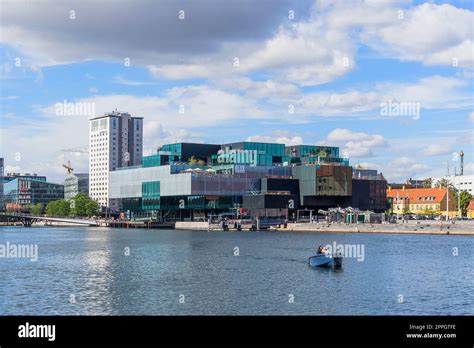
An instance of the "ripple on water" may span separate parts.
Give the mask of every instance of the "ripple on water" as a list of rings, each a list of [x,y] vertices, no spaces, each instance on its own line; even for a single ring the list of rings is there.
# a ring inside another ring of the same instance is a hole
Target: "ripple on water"
[[[0,314],[69,315],[91,315],[226,314],[384,315],[417,314],[474,315],[473,293],[474,289],[472,267],[474,245],[472,236],[372,235],[359,234],[234,232],[210,234],[206,232],[155,230],[124,230],[116,229],[100,231],[92,228],[54,228],[28,229],[5,227],[0,229],[0,242],[38,244],[39,258],[37,262],[21,259],[2,259],[0,263]],[[325,269],[312,269],[307,266],[307,260],[314,252],[316,246],[334,243],[363,244],[365,249],[364,262],[346,258],[341,273]],[[461,253],[453,258],[452,245],[457,245]],[[124,247],[130,248],[130,257],[124,254]],[[239,256],[234,256],[234,247],[239,247]],[[184,303],[179,303],[180,296],[184,296]],[[75,299],[75,303],[70,303],[71,294]],[[403,302],[399,302],[399,295],[403,295]],[[295,301],[289,303],[290,294]]]

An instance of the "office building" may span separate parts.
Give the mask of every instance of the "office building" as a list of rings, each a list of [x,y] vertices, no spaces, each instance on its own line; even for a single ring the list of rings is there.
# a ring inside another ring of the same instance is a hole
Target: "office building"
[[[181,143],[163,145],[155,155],[143,157],[142,166],[117,168],[110,172],[109,200],[117,202],[112,211],[117,212],[129,212],[133,217],[152,216],[158,219],[203,219],[211,215],[240,210],[252,216],[269,215],[293,215],[299,209],[326,209],[330,207],[347,207],[353,205],[352,170],[347,159],[339,157],[339,149],[335,147],[310,146],[286,147],[282,144],[250,142],[239,142],[220,145]],[[366,192],[371,196],[364,208],[384,211],[386,201],[385,180],[379,176],[368,180]]]
[[[64,186],[60,184],[51,183],[44,180],[27,177],[18,177],[4,184],[4,203],[6,208],[13,207],[23,207],[38,204],[46,205],[51,201],[65,198],[64,197]]]
[[[432,179],[432,188],[439,187],[439,183],[441,180],[445,180],[451,184],[456,189],[461,191],[465,191],[474,196],[474,175],[449,175],[451,176],[446,176]]]
[[[96,200],[104,207],[110,207],[115,208],[116,201],[109,201],[109,173],[119,168],[135,166],[141,165],[142,161],[143,135],[143,117],[132,117],[127,113],[114,111],[90,120],[90,151],[89,174],[89,193],[90,197]]]
[[[47,182],[46,181],[46,176],[40,176],[35,173],[31,174],[32,173],[8,173],[4,174],[4,168],[0,168],[1,172],[2,170],[2,174],[0,177],[0,188],[1,192],[0,199],[0,210],[4,210],[5,208],[5,204],[6,204],[4,200],[5,192],[5,184],[13,180],[19,178],[26,179],[30,179]]]

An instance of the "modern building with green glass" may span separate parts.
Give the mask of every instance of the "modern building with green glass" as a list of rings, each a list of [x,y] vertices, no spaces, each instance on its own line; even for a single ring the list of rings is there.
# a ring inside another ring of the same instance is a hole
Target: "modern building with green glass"
[[[127,212],[132,217],[150,216],[160,220],[207,219],[209,215],[219,214],[238,210],[269,214],[269,210],[279,215],[284,209],[286,215],[299,209],[321,209],[337,206],[349,206],[352,201],[352,169],[347,158],[340,157],[338,147],[303,145],[286,147],[282,144],[244,141],[219,145],[209,144],[179,143],[164,145],[158,149],[156,154],[143,157],[141,166],[119,168],[110,172],[109,190],[114,212]]]

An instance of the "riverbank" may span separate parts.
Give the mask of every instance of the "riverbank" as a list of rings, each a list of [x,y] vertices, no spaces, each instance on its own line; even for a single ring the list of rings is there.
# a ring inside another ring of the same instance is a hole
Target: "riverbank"
[[[474,236],[474,221],[457,221],[453,224],[444,222],[432,221],[423,222],[419,221],[408,221],[407,223],[391,224],[365,224],[367,223],[353,224],[335,223],[331,224],[323,223],[288,223],[286,227],[281,226],[269,229],[269,231],[296,232],[345,233],[361,233],[384,234],[410,234],[433,235],[469,235]],[[206,231],[223,231],[221,227],[215,224],[210,227],[207,222],[176,222],[175,230]],[[33,225],[35,227],[84,227],[86,226],[63,222],[40,222]],[[0,226],[13,226],[22,227],[21,222],[11,223],[1,222]],[[247,231],[251,230],[250,226],[245,226],[241,231]],[[229,227],[229,231],[237,231],[237,228]],[[146,229],[154,229],[159,228],[154,226],[150,226]],[[131,227],[129,226],[117,226],[112,227]],[[172,228],[170,225],[166,227]]]
[[[339,233],[363,233],[386,234],[422,234],[445,235],[474,235],[474,221],[457,221],[454,223],[450,223],[435,221],[409,221],[405,223],[391,224],[370,224],[366,223],[354,224],[334,223],[330,224],[324,223],[288,223],[286,227],[283,226],[270,228],[270,231],[295,232],[317,232],[326,233],[330,232]],[[214,231],[223,231],[219,225],[210,225],[206,222],[176,222],[175,230],[186,230],[201,231],[205,230]],[[234,231],[237,229],[230,226],[229,231]],[[241,230],[247,231],[251,229],[248,227]]]
[[[85,227],[84,225],[72,223],[62,222],[45,222],[41,221],[43,222],[36,222],[31,226],[34,227]],[[22,222],[18,221],[14,222],[0,222],[0,226],[12,226],[23,227],[23,226]]]
[[[421,234],[444,235],[470,235],[474,236],[474,222],[468,221],[458,221],[453,224],[444,222],[433,221],[425,222],[409,221],[408,223],[400,224],[342,224],[310,223],[288,224],[286,228],[282,227],[274,229],[280,231],[305,232],[319,232],[326,233],[330,232],[339,233],[365,233],[388,234]]]

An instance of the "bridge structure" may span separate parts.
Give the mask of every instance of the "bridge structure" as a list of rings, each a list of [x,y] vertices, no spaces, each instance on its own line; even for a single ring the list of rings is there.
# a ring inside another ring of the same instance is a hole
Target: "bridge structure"
[[[93,220],[74,218],[55,217],[51,217],[32,215],[28,214],[6,213],[0,213],[1,220],[14,221],[21,222],[24,227],[31,227],[32,224],[39,221],[54,222],[59,222],[90,226],[99,226],[99,223],[97,221]]]

